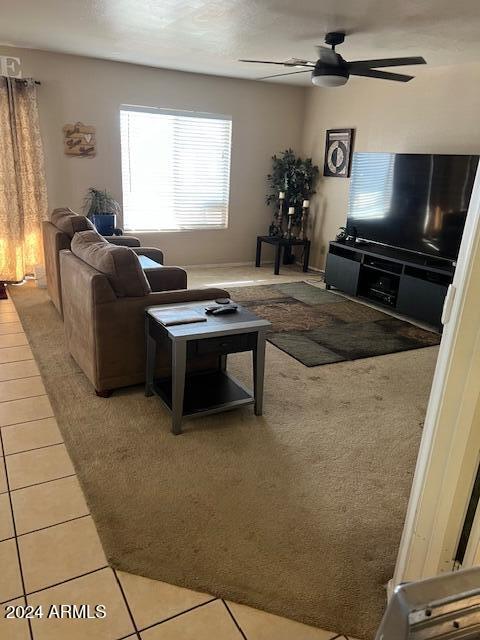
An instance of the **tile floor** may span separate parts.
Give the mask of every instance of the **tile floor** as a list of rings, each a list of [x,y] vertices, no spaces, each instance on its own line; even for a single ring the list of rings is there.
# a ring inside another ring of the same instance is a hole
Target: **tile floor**
[[[143,640],[310,640],[328,640],[340,636],[244,606],[160,582],[114,570],[108,566],[101,544],[59,430],[36,364],[11,299],[0,302],[0,639],[7,640],[117,640],[124,638]],[[243,284],[292,281],[304,276],[295,268],[284,269],[281,277],[272,277],[271,268],[238,267],[209,269],[189,269],[191,286],[214,284],[236,286]],[[107,614],[105,618],[87,619],[49,618],[5,619],[6,606],[43,608],[44,616],[53,604],[90,605],[89,614],[95,616],[95,605],[105,605]]]

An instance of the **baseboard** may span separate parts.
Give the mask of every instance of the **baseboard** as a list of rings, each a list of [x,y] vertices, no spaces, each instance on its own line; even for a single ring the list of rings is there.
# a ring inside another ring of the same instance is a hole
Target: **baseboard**
[[[325,274],[325,270],[323,269],[317,268],[309,265],[309,271],[313,271],[313,272],[322,274],[323,275]],[[298,266],[303,267],[303,262],[297,261],[294,263]]]
[[[255,266],[255,261],[247,261],[249,262],[223,263],[214,263],[198,264],[182,265],[183,268],[219,268],[232,267],[251,266]],[[273,264],[273,261],[262,261],[262,266],[269,265]]]
[[[314,271],[312,272],[318,273],[324,275],[326,270],[318,268],[310,266],[309,267],[309,271]]]
[[[248,261],[246,262],[216,263],[197,264],[181,265],[184,269],[193,268],[219,268],[234,267],[251,266],[255,266],[255,261]],[[309,271],[311,271],[324,275],[325,272],[324,269],[320,269],[315,267],[309,266]],[[269,266],[273,264],[273,260],[271,261],[266,261],[262,260],[262,266]],[[303,267],[303,263],[298,261],[294,262],[298,266]]]

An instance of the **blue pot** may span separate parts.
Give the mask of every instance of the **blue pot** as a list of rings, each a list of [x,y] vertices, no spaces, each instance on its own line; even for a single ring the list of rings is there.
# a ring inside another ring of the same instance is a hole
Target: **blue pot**
[[[116,226],[116,214],[94,214],[92,217],[93,223],[99,234],[105,236],[109,236],[114,235],[114,230]]]

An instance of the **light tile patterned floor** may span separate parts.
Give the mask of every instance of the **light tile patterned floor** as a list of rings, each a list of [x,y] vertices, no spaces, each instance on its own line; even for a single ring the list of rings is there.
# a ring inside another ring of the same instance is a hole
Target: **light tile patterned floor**
[[[0,502],[0,639],[5,640],[117,640],[124,638],[143,640],[327,640],[339,636],[264,612],[164,583],[113,570],[108,566],[93,522],[57,425],[37,367],[11,300],[0,300]],[[295,268],[284,269],[281,278],[272,277],[271,268],[236,267],[217,269],[189,269],[191,286],[216,284],[220,286],[292,281],[304,276]],[[6,605],[27,606],[42,606],[45,613],[52,604],[90,605],[90,614],[99,603],[105,605],[108,615],[102,619],[4,619]]]

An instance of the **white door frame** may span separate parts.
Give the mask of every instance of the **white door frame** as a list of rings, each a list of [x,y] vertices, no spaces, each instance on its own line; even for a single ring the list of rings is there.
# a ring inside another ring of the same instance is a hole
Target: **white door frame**
[[[455,274],[449,299],[454,295],[451,311],[445,325],[427,411],[422,439],[394,575],[391,583],[393,587],[404,581],[416,580],[453,570],[455,553],[478,464],[480,445],[480,428],[477,409],[480,402],[480,167],[474,185]]]

